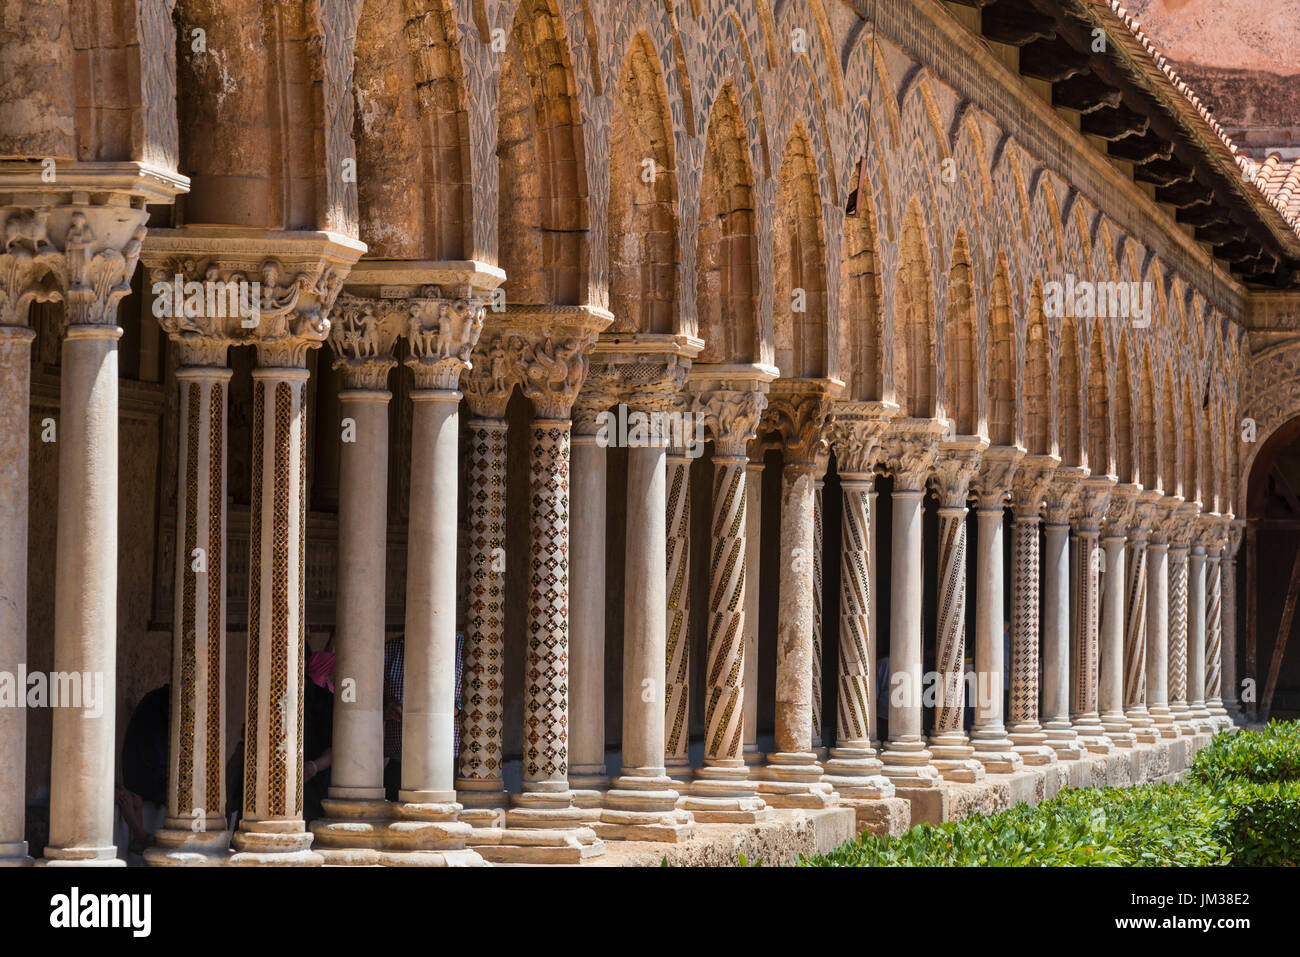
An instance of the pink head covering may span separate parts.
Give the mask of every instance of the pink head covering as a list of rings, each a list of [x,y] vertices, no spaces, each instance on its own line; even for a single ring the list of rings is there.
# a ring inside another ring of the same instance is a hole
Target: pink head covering
[[[317,651],[311,655],[307,663],[307,672],[310,679],[319,687],[327,687],[331,694],[335,691],[331,677],[334,669],[336,657],[332,652],[324,651]]]

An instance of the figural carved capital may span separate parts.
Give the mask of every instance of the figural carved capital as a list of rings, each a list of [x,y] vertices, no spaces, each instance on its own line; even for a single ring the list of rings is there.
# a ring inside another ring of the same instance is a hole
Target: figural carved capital
[[[971,494],[976,498],[978,509],[988,511],[999,511],[1012,499],[1015,477],[1025,450],[1015,446],[991,446],[984,451],[980,461],[980,466],[972,481]]]
[[[1131,484],[1117,484],[1113,489],[1104,516],[1103,533],[1105,538],[1127,538],[1138,503],[1139,487]]]
[[[837,402],[833,409],[828,439],[837,460],[837,468],[841,477],[867,478],[874,475],[883,460],[889,415],[876,408],[869,408],[867,403]]]
[[[939,442],[936,458],[929,479],[930,487],[937,499],[941,509],[965,509],[970,495],[970,485],[978,471],[980,462],[986,443],[981,439],[955,439]]]
[[[1128,530],[1128,538],[1131,542],[1138,543],[1147,541],[1150,537],[1156,524],[1159,507],[1158,503],[1163,496],[1159,490],[1151,489],[1145,489],[1138,493],[1135,499],[1135,503]]]
[[[759,422],[768,401],[766,393],[757,389],[747,390],[731,390],[719,389],[698,394],[695,398],[693,410],[696,415],[702,416],[709,433],[715,442],[716,456],[725,457],[746,457],[748,443],[755,438]]]
[[[888,470],[893,477],[895,490],[918,492],[923,491],[938,452],[938,440],[944,424],[938,420],[920,419],[900,419],[892,422],[886,437],[886,462]]]
[[[1088,474],[1087,469],[1077,466],[1059,466],[1054,472],[1045,496],[1045,520],[1048,525],[1068,525],[1081,491],[1081,482]]]
[[[1020,461],[1012,494],[1012,503],[1015,516],[1018,521],[1034,520],[1038,518],[1043,508],[1051,486],[1052,478],[1060,463],[1059,457],[1050,455],[1031,455],[1025,457]]]
[[[406,333],[411,354],[405,363],[414,373],[416,388],[424,390],[458,390],[462,373],[471,366],[471,353],[478,342],[484,323],[486,305],[483,299],[447,299],[431,296],[409,300],[409,317]],[[436,287],[421,292],[437,293]]]

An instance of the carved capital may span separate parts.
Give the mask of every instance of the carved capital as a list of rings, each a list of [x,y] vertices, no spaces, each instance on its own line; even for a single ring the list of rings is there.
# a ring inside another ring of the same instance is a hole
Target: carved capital
[[[1060,463],[1059,457],[1048,455],[1025,456],[1020,462],[1013,490],[1012,504],[1017,521],[1037,518],[1044,507],[1051,485],[1053,476]]]
[[[831,401],[826,395],[806,394],[770,393],[763,421],[764,427],[779,435],[783,446],[787,465],[815,469],[819,459],[824,461],[829,452],[828,435],[832,420]]]
[[[1105,512],[1103,532],[1106,538],[1127,538],[1138,503],[1139,487],[1131,484],[1118,484],[1113,489]]]
[[[1163,495],[1159,490],[1148,489],[1140,492],[1135,498],[1135,504],[1128,531],[1128,539],[1133,542],[1144,542],[1148,540],[1156,526],[1159,507],[1159,502]]]
[[[329,341],[336,358],[332,368],[340,371],[345,389],[387,389],[388,372],[396,365],[393,350],[407,312],[401,301],[368,299],[344,293],[338,297],[331,312]]]
[[[980,467],[972,482],[972,495],[976,498],[978,509],[988,511],[1000,510],[1012,499],[1015,477],[1025,450],[1014,446],[992,446],[985,450],[981,458]]]
[[[478,342],[483,327],[486,307],[482,298],[447,299],[431,296],[409,300],[409,319],[406,331],[411,354],[405,364],[414,372],[416,389],[455,390],[459,387],[461,374],[471,366],[471,353]],[[437,293],[436,287],[421,292]]]
[[[1109,502],[1115,486],[1115,478],[1107,475],[1090,475],[1080,480],[1074,515],[1077,531],[1081,534],[1099,532],[1101,524],[1106,516]]]
[[[984,448],[983,440],[972,442],[956,440],[940,442],[929,480],[930,487],[938,500],[941,509],[965,509],[970,495],[970,483],[977,473]]]
[[[888,470],[893,476],[895,491],[922,491],[938,454],[938,438],[944,424],[934,420],[903,419],[894,421],[887,434],[885,447],[886,451],[885,459]]]
[[[747,444],[755,438],[760,419],[769,399],[765,393],[756,389],[744,391],[719,389],[703,393],[695,397],[693,412],[703,417],[706,426],[715,443],[717,455],[727,457],[744,457],[747,453]]]
[[[1046,490],[1045,503],[1045,517],[1048,525],[1068,525],[1081,491],[1081,483],[1088,473],[1086,469],[1076,466],[1061,466],[1056,469]]]
[[[836,456],[839,475],[857,477],[874,475],[884,456],[887,420],[879,418],[845,416],[838,405],[834,411],[830,425],[829,442]]]
[[[514,387],[517,383],[517,369],[507,349],[508,343],[504,336],[497,335],[488,340],[481,339],[471,361],[471,365],[462,383],[462,388],[472,412],[477,416],[490,419],[503,419]]]
[[[1246,524],[1245,519],[1234,519],[1228,521],[1226,530],[1227,538],[1223,558],[1235,560],[1242,542]]]
[[[1207,554],[1218,550],[1222,536],[1223,516],[1216,512],[1203,512],[1193,520],[1192,539],[1193,545],[1204,549]]]
[[[518,378],[522,391],[532,404],[537,419],[568,420],[573,405],[582,386],[587,369],[588,353],[596,338],[595,331],[584,331],[561,339],[538,335],[511,337],[511,348],[519,368]]]

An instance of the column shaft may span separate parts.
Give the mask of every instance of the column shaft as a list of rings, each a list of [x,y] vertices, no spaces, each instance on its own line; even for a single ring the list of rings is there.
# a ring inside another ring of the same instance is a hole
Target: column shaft
[[[1004,638],[1004,564],[1003,555],[1004,511],[1000,503],[995,509],[982,507],[977,511],[976,612],[975,670],[977,677],[977,693],[971,739],[975,757],[992,773],[1011,773],[1023,767],[1023,759],[1014,750],[1004,725],[1003,698],[1006,670]]]
[[[1172,711],[1169,706],[1169,596],[1168,543],[1156,539],[1147,548],[1147,626],[1146,673],[1148,710],[1161,737],[1178,737],[1180,733],[1173,721]]]
[[[1137,743],[1124,712],[1125,630],[1126,622],[1125,593],[1128,585],[1126,563],[1126,539],[1112,530],[1103,541],[1104,559],[1104,588],[1099,646],[1099,680],[1098,703],[1102,726],[1114,744],[1121,747],[1131,747]]]
[[[1055,751],[1046,745],[1047,735],[1042,729],[1039,718],[1040,582],[1040,519],[1036,512],[1025,512],[1018,509],[1014,525],[1014,576],[1012,586],[1012,613],[1011,672],[1009,699],[1009,737],[1024,763],[1031,765],[1054,763],[1057,759]]]
[[[1083,750],[1069,719],[1070,671],[1070,529],[1068,524],[1048,521],[1045,532],[1042,634],[1043,677],[1042,701],[1043,724],[1048,736],[1048,744],[1054,748],[1061,759],[1075,759],[1083,756]]]
[[[689,750],[690,715],[689,705],[690,639],[690,556],[691,534],[690,458],[681,450],[674,450],[667,456],[667,489],[666,512],[667,627],[664,705],[666,771],[677,786],[685,785],[691,778]]]
[[[763,464],[751,459],[746,468],[746,570],[745,598],[746,608],[754,610],[745,616],[745,686],[747,690],[744,701],[744,760],[749,766],[761,765],[766,758],[757,748],[758,704],[758,681],[759,609],[761,592],[760,568],[762,540],[762,488]]]
[[[1206,614],[1207,610],[1206,593],[1206,559],[1204,547],[1198,544],[1193,547],[1189,555],[1188,584],[1188,697],[1189,711],[1199,730],[1210,731],[1213,727],[1205,701],[1206,673]]]
[[[605,764],[605,680],[606,526],[607,522],[606,451],[594,435],[578,434],[572,438],[571,499],[582,504],[572,512],[570,566],[570,725],[571,731],[569,780],[579,807],[599,808],[602,791],[610,786]],[[625,594],[633,585],[632,568],[625,571]],[[632,488],[628,489],[629,525],[631,531]],[[634,626],[629,619],[624,628]]]

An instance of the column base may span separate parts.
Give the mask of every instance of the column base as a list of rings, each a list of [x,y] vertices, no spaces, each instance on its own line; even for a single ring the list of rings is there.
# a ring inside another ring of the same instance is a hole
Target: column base
[[[682,757],[670,757],[665,760],[665,772],[672,783],[672,787],[680,792],[684,792],[688,788],[694,776],[694,771],[688,758]]]
[[[462,807],[455,803],[392,803],[380,800],[355,801],[326,798],[322,803],[326,817],[311,824],[315,848],[327,865],[356,866],[481,866],[484,862],[478,854],[465,846],[472,831],[471,825],[458,819]]]
[[[892,782],[881,773],[883,764],[877,756],[874,747],[831,747],[827,760],[823,766],[824,775],[822,780],[829,785],[839,794],[842,804],[858,800],[868,801],[894,797],[895,788]]]
[[[1054,749],[1047,745],[1047,735],[1037,723],[1013,726],[1007,734],[1013,746],[1012,751],[1018,755],[1026,766],[1043,766],[1057,763],[1058,757]]]
[[[766,764],[766,755],[755,747],[747,746],[741,757],[747,767],[760,767]]]
[[[706,766],[699,769],[687,792],[677,801],[677,808],[691,812],[697,823],[753,823],[771,818],[773,811],[758,794],[755,782],[749,778],[749,768],[742,764],[738,767]]]
[[[818,810],[836,806],[839,798],[831,784],[824,781],[823,770],[813,751],[803,752],[773,752],[768,755],[768,762],[758,783],[758,791],[767,804],[773,807],[786,809],[795,808]]]
[[[1108,712],[1100,715],[1100,723],[1105,734],[1116,748],[1127,749],[1135,747],[1137,742],[1136,735],[1129,722],[1122,712]]]
[[[459,820],[474,827],[504,826],[505,809],[509,803],[510,796],[500,779],[477,780],[471,779],[457,779],[455,801],[463,807],[459,815]]]
[[[1086,748],[1078,738],[1077,732],[1068,722],[1058,721],[1045,723],[1043,727],[1046,734],[1046,745],[1055,751],[1059,760],[1077,760],[1083,758],[1086,752]]]
[[[603,765],[596,765],[571,767],[567,779],[574,798],[574,805],[588,812],[584,819],[591,823],[599,820],[605,793],[610,789],[610,778]]]
[[[605,854],[605,846],[586,821],[587,810],[574,806],[572,791],[565,790],[552,792],[528,791],[512,796],[512,805],[505,813],[505,827],[473,828],[466,842],[486,860],[492,863],[576,863]]]
[[[177,822],[168,821],[154,835],[155,844],[143,852],[144,859],[149,866],[220,866],[226,864],[231,854],[231,832],[227,830],[195,832],[186,827],[167,826]]]
[[[126,861],[117,858],[117,846],[110,845],[102,847],[94,847],[86,846],[63,848],[47,846],[43,857],[35,861],[36,867],[126,867]]]
[[[1173,713],[1167,706],[1153,706],[1148,709],[1156,730],[1162,739],[1172,739],[1182,736],[1182,729],[1175,723]]]
[[[983,764],[973,758],[974,750],[963,732],[940,732],[932,737],[930,743],[931,764],[938,769],[944,780],[960,783],[975,783],[984,779],[986,773]]]
[[[924,741],[918,739],[914,741],[897,740],[886,743],[880,756],[882,761],[881,773],[897,787],[908,788],[933,787],[941,780],[940,772],[930,764],[931,754],[926,748]]]
[[[1215,726],[1212,715],[1204,703],[1193,703],[1189,708],[1189,715],[1193,726],[1198,732],[1213,733]]]
[[[687,839],[695,833],[695,822],[690,812],[676,807],[680,794],[671,788],[669,778],[665,775],[652,777],[623,776],[615,779],[605,797],[605,805],[592,827],[597,836],[605,840],[624,840],[677,843]]]
[[[1143,744],[1155,743],[1160,740],[1160,735],[1156,729],[1154,720],[1143,704],[1130,709],[1125,712],[1125,717],[1137,742]]]
[[[0,867],[25,867],[34,865],[34,860],[28,852],[28,845],[26,841],[0,844]]]
[[[325,861],[320,853],[312,849],[313,835],[304,829],[304,822],[300,820],[279,820],[251,821],[245,817],[240,823],[233,836],[234,852],[226,862],[231,866],[319,866]]]
[[[1077,736],[1078,743],[1090,753],[1106,755],[1113,754],[1117,746],[1109,737],[1099,719],[1095,714],[1081,719],[1076,719],[1073,728]]]

